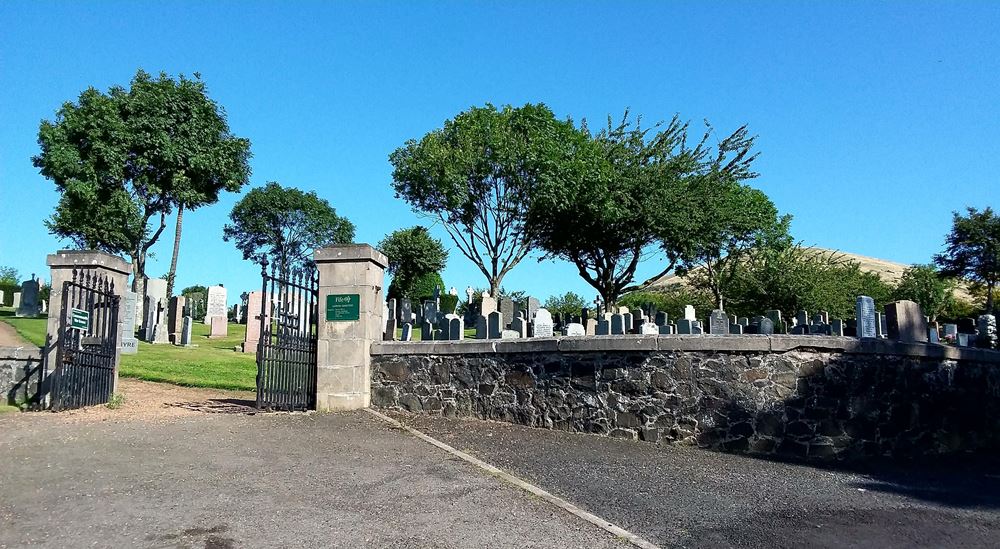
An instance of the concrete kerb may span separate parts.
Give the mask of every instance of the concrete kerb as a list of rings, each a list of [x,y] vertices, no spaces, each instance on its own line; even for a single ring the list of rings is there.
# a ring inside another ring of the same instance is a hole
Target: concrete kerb
[[[615,536],[643,549],[660,549],[657,545],[627,530],[598,516],[584,510],[569,502],[522,479],[451,446],[370,408],[365,408],[367,412],[397,428],[404,430],[416,437],[443,450],[464,461],[473,465],[574,515]]]
[[[618,335],[604,336],[535,338],[515,340],[476,340],[417,342],[379,341],[372,343],[371,355],[454,355],[549,352],[558,350],[563,352],[684,351],[765,352],[779,353],[803,349],[854,354],[868,354],[956,360],[966,360],[1000,364],[1000,351],[956,347],[938,344],[908,343],[882,339],[864,339],[842,336],[776,335]]]

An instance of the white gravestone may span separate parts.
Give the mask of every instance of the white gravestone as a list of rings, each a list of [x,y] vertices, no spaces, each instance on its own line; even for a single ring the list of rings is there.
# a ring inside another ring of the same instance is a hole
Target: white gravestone
[[[696,312],[694,306],[690,305],[686,305],[684,311],[684,320],[695,321],[696,319]]]
[[[211,326],[213,317],[220,317],[227,318],[227,300],[226,289],[222,286],[210,286],[207,290],[207,295],[206,312],[203,324]]]
[[[566,327],[565,335],[570,337],[585,336],[587,335],[586,329],[583,324],[577,323],[569,323]]]
[[[136,311],[138,303],[138,295],[134,292],[126,291],[123,293],[124,307],[124,316],[122,322],[122,328],[120,348],[122,354],[134,354],[138,352],[138,340],[135,336],[135,323]]]
[[[554,325],[552,317],[549,311],[543,308],[539,308],[536,312],[534,320],[534,328],[533,337],[552,337]]]

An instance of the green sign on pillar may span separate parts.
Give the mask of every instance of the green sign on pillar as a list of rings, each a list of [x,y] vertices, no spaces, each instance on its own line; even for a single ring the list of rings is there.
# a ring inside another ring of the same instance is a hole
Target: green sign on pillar
[[[331,294],[327,296],[326,305],[326,321],[357,321],[360,317],[360,294]]]
[[[90,315],[89,311],[75,308],[71,308],[70,319],[71,323],[70,326],[73,329],[85,331],[89,329],[90,321]]]

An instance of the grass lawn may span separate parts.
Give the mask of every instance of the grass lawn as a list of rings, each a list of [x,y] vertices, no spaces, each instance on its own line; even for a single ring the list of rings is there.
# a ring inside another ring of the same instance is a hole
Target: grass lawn
[[[120,363],[120,375],[150,381],[171,383],[176,385],[254,391],[256,387],[256,369],[255,354],[235,352],[233,348],[241,345],[247,326],[238,324],[228,324],[228,337],[219,339],[208,339],[209,326],[194,321],[192,329],[192,342],[198,347],[182,347],[171,345],[154,345],[140,341],[138,354],[122,355]]]
[[[420,341],[422,332],[420,327],[414,326],[411,331],[411,341]],[[464,331],[464,335],[466,339],[475,339],[476,333],[476,328],[466,328]],[[396,339],[401,341],[402,335],[402,328],[397,328],[396,333]]]
[[[28,341],[40,347],[44,346],[46,337],[47,327],[47,317],[29,318],[16,318],[14,308],[5,307],[0,309],[0,320],[9,324],[14,327],[17,332]]]

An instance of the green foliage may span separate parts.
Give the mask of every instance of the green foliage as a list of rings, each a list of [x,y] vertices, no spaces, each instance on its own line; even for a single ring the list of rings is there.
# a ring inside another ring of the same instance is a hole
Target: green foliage
[[[627,110],[620,123],[614,124],[609,117],[607,128],[592,136],[584,124],[580,130],[561,133],[558,169],[552,176],[544,178],[534,191],[528,217],[527,229],[534,242],[547,256],[572,261],[583,279],[598,291],[607,305],[613,305],[621,294],[631,289],[636,269],[644,253],[657,243],[667,257],[668,265],[661,275],[669,272],[681,258],[697,257],[696,251],[723,246],[717,240],[728,234],[724,231],[704,231],[698,225],[700,208],[711,202],[713,193],[742,189],[738,182],[755,176],[749,168],[756,155],[749,154],[754,140],[743,127],[720,142],[713,155],[707,145],[711,132],[707,132],[695,147],[688,145],[688,126],[676,117],[667,124],[643,128],[640,118],[632,121]],[[731,211],[730,219],[739,219],[739,199],[725,201]]]
[[[459,296],[446,293],[442,293],[440,297],[440,307],[442,312],[449,313],[456,310],[459,300]]]
[[[500,286],[505,275],[528,254],[531,245],[524,232],[525,213],[530,206],[531,189],[542,179],[561,169],[563,140],[559,136],[572,130],[570,123],[557,121],[547,106],[527,104],[522,107],[474,107],[445,122],[444,127],[428,133],[418,141],[410,140],[390,155],[393,171],[394,191],[417,211],[440,221],[461,253],[478,267],[486,278],[492,295]]]
[[[149,248],[157,241],[165,226],[165,217],[179,203],[193,207],[216,202],[221,191],[237,191],[249,180],[250,141],[231,135],[222,109],[207,96],[207,89],[196,73],[194,80],[181,76],[175,80],[162,72],[157,79],[140,70],[132,80],[130,89],[112,87],[106,94],[90,87],[74,102],[64,103],[54,121],[42,121],[37,139],[41,150],[32,160],[43,176],[53,181],[60,196],[55,212],[45,223],[53,235],[71,240],[77,247],[98,249],[131,257],[137,282],[145,275],[145,262]],[[152,219],[158,219],[154,228],[149,225]]]
[[[304,192],[296,188],[282,186],[276,182],[269,182],[263,187],[253,189],[235,204],[230,214],[230,223],[224,226],[224,240],[233,241],[245,259],[260,263],[266,259],[277,266],[280,272],[285,273],[292,269],[301,268],[311,263],[311,255],[315,248],[333,244],[347,244],[353,241],[355,230],[354,225],[347,219],[337,215],[333,207],[324,199],[319,198],[314,191]]]
[[[786,316],[800,310],[815,311],[826,310],[834,317],[853,318],[856,296],[867,295],[874,299],[878,308],[892,300],[893,288],[875,274],[861,270],[860,265],[835,252],[826,252],[796,245],[783,248],[762,248],[748,255],[743,266],[726,292],[730,297],[725,311],[743,316],[757,315],[768,309],[780,309]]]
[[[987,207],[981,212],[969,206],[966,216],[953,212],[953,227],[946,239],[946,248],[943,253],[935,255],[934,262],[940,267],[943,276],[963,278],[984,285],[984,303],[986,311],[993,313],[995,300],[994,292],[1000,282],[1000,216],[995,215],[991,207]]]
[[[673,285],[667,288],[650,291],[634,291],[624,295],[618,300],[618,304],[632,308],[642,307],[648,304],[654,304],[657,310],[667,313],[671,321],[683,318],[685,306],[690,305],[695,306],[697,318],[707,318],[714,306],[712,295],[707,292],[678,285]]]
[[[118,393],[113,393],[106,404],[107,409],[115,410],[120,408],[125,404],[126,398],[124,394]]]
[[[933,321],[945,311],[953,308],[954,297],[953,293],[955,285],[953,280],[942,277],[935,265],[915,265],[905,270],[893,294],[894,299],[914,301],[919,304],[923,312]]]
[[[938,316],[938,321],[945,321],[956,322],[960,319],[967,318],[975,318],[982,312],[982,308],[967,300],[961,299],[956,296],[941,310]]]
[[[13,293],[21,290],[18,271],[12,267],[0,267],[0,291],[4,291],[4,296],[0,306],[10,306],[13,302]]]
[[[19,274],[16,268],[12,267],[4,266],[0,266],[0,283],[5,284],[13,284],[15,285],[19,283]]]
[[[568,292],[562,295],[551,296],[544,302],[543,307],[553,314],[558,313],[565,317],[577,316],[581,314],[583,308],[587,306],[585,299],[581,296],[573,292]]]
[[[203,296],[207,294],[207,287],[200,285],[195,285],[184,288],[181,292],[181,295],[186,297],[195,294],[199,294]]]
[[[440,272],[446,265],[448,254],[440,240],[432,238],[424,227],[417,226],[412,228],[398,230],[388,235],[376,246],[390,260],[386,270],[393,275],[390,287],[394,294],[388,297],[408,296],[415,295],[415,286],[420,278],[427,274]]]
[[[409,299],[414,305],[421,303],[425,300],[433,299],[434,291],[436,287],[440,288],[442,297],[444,296],[446,291],[443,280],[439,273],[435,272],[431,272],[418,276],[413,282],[408,293],[403,293],[402,289],[395,285],[396,283],[395,279],[391,282],[387,292],[387,297],[396,299],[405,298]]]

